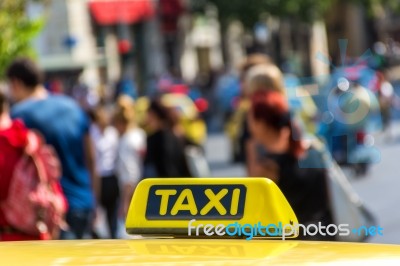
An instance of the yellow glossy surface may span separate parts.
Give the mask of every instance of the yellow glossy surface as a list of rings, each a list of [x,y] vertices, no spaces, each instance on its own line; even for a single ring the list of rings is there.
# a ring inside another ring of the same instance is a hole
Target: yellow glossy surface
[[[149,208],[160,210],[160,219],[150,220],[146,218],[146,214],[151,197],[162,197],[149,194],[152,187],[161,185],[171,189],[175,186],[186,186],[190,190],[193,186],[200,185],[206,188],[217,185],[221,187],[218,191],[222,189],[228,189],[233,186],[244,186],[246,189],[245,197],[242,203],[244,206],[244,211],[241,219],[225,219],[224,215],[229,217],[229,212],[223,215],[210,217],[206,215],[199,218],[202,215],[197,215],[196,222],[193,223],[194,226],[207,223],[215,225],[220,224],[227,225],[236,222],[243,224],[255,224],[259,222],[265,225],[282,223],[283,225],[298,222],[293,210],[280,190],[273,181],[266,178],[154,178],[142,180],[137,187],[133,196],[126,220],[126,227],[128,232],[139,233],[143,232],[138,230],[148,229],[156,234],[168,234],[168,229],[174,229],[179,230],[187,235],[188,222],[195,217],[186,217],[182,219],[177,215],[162,219],[161,208],[162,203],[158,206],[150,206]],[[195,195],[194,198],[198,197],[203,195]],[[224,206],[228,209],[232,206]],[[176,205],[177,200],[172,205]],[[198,208],[201,206],[194,206]]]
[[[101,240],[16,242],[0,243],[0,265],[242,265],[353,265],[400,265],[400,246],[344,243],[314,242],[259,240],[248,241],[244,240],[174,239],[137,239],[133,240]]]

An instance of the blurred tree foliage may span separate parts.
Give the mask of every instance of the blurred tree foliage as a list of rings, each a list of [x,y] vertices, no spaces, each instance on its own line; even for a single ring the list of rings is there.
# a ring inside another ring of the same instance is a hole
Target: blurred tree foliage
[[[6,68],[12,60],[19,56],[34,56],[35,54],[31,44],[32,39],[40,32],[44,24],[44,18],[42,17],[35,19],[28,18],[25,11],[26,11],[27,0],[0,0],[0,30],[1,34],[0,43],[0,80],[4,78],[4,73]],[[35,0],[35,2],[40,2],[46,4],[49,0]]]
[[[238,19],[243,23],[246,28],[251,28],[259,19],[263,13],[278,17],[292,18],[307,22],[313,21],[317,19],[323,19],[324,17],[333,5],[348,2],[352,2],[360,4],[367,9],[368,13],[373,14],[373,9],[378,5],[384,6],[394,10],[400,11],[400,0],[245,0],[209,0],[209,2],[215,4],[219,11],[220,18],[224,24],[232,19]]]

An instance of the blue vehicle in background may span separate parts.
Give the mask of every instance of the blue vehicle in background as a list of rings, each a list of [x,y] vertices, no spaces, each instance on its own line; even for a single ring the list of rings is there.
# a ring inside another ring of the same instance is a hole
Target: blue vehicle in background
[[[363,64],[352,66],[345,66],[337,69],[333,72],[328,81],[322,88],[315,100],[320,110],[320,121],[318,134],[324,137],[333,157],[339,165],[352,168],[357,176],[362,176],[367,173],[371,163],[378,162],[380,158],[379,153],[373,146],[374,142],[373,134],[382,129],[382,120],[380,114],[379,104],[376,94],[379,85],[377,73]]]

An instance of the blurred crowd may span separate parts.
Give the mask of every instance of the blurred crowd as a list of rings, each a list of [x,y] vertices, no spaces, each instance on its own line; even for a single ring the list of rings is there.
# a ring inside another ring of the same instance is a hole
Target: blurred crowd
[[[36,63],[29,59],[23,58],[15,61],[10,65],[6,73],[9,83],[9,94],[0,94],[1,117],[0,124],[0,164],[1,200],[6,199],[15,168],[27,145],[28,129],[36,130],[55,149],[61,163],[62,174],[61,185],[68,204],[68,210],[66,214],[66,225],[60,233],[60,239],[81,238],[97,234],[92,230],[96,215],[96,208],[102,207],[105,209],[110,238],[117,238],[118,218],[124,221],[134,189],[140,180],[147,177],[190,177],[192,174],[185,158],[185,147],[197,145],[186,138],[179,123],[179,115],[175,109],[167,105],[158,97],[149,99],[145,117],[143,122],[145,130],[138,126],[135,114],[135,102],[131,96],[121,94],[114,104],[100,104],[86,111],[73,98],[59,94],[50,94],[43,85],[43,75]],[[0,226],[3,240],[35,239],[34,236],[27,235],[14,228],[6,221],[5,209],[0,209]],[[10,102],[14,103],[10,109]]]
[[[191,121],[191,128],[182,122],[182,111],[168,103],[179,98],[179,92],[167,101],[163,94],[140,100],[121,92],[113,103],[101,102],[95,106],[85,110],[71,97],[59,94],[50,94],[43,84],[43,74],[34,61],[23,57],[14,61],[7,69],[8,93],[0,93],[0,200],[6,200],[15,167],[20,157],[24,154],[30,129],[36,131],[54,148],[61,164],[62,173],[60,183],[68,205],[64,226],[60,226],[61,231],[58,237],[62,239],[97,237],[94,227],[99,207],[105,210],[109,238],[123,237],[118,232],[118,221],[125,219],[135,187],[144,177],[199,177],[205,175],[203,144],[194,137],[205,127]],[[226,114],[227,132],[232,141],[234,161],[245,162],[248,177],[268,177],[278,185],[288,200],[302,224],[322,223],[327,225],[333,222],[326,182],[331,155],[336,151],[318,137],[317,120],[327,119],[319,114],[336,114],[331,108],[329,113],[320,111],[305,90],[302,97],[298,97],[300,86],[293,86],[298,91],[288,89],[287,80],[279,68],[265,55],[256,54],[248,56],[239,69],[239,74],[236,79],[226,75],[217,82],[214,100],[221,109],[228,98]],[[40,236],[27,234],[13,227],[6,219],[6,209],[0,207],[0,240],[15,240],[40,239]],[[355,133],[359,145],[366,133],[364,123],[360,120],[337,135]],[[389,103],[391,89],[386,86],[386,90],[378,90],[379,99],[383,114],[390,118]],[[218,98],[219,92],[227,89],[234,92],[231,97]],[[193,147],[197,148],[197,155],[191,156],[188,150]],[[351,86],[356,96],[360,82]],[[321,123],[330,127],[324,131],[332,130],[333,123]],[[347,90],[338,85],[337,94]],[[359,165],[366,165],[370,162],[364,159]],[[300,105],[293,104],[300,98]],[[146,107],[139,109],[139,102]],[[362,102],[363,94],[357,98]],[[386,118],[384,122],[388,124],[390,119]],[[195,114],[196,119],[201,115]]]

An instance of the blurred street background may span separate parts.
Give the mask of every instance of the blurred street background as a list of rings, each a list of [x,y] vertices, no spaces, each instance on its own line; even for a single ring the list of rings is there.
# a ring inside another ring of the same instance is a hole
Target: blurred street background
[[[384,228],[384,235],[370,238],[370,242],[400,244],[400,192],[400,171],[398,160],[400,153],[400,2],[396,0],[359,1],[333,0],[310,1],[306,0],[265,1],[220,0],[0,0],[0,87],[7,89],[6,68],[16,57],[29,56],[36,61],[45,74],[44,86],[50,93],[72,96],[87,113],[100,104],[111,108],[122,94],[135,101],[135,116],[138,125],[146,129],[146,115],[150,99],[160,95],[174,95],[164,100],[180,112],[180,122],[186,135],[196,146],[204,150],[211,175],[221,177],[249,176],[246,169],[245,152],[241,142],[245,118],[241,116],[246,101],[243,91],[243,64],[250,55],[264,55],[282,71],[289,103],[295,112],[302,113],[305,131],[324,140],[334,160],[338,162],[365,203],[377,217],[379,225]],[[357,86],[364,88],[369,98],[366,114],[357,113],[362,104],[357,102]],[[352,127],[338,118],[337,112],[350,119],[360,119]],[[355,141],[343,145],[343,136]]]
[[[365,178],[359,179],[355,177],[350,173],[346,172],[349,176],[354,187],[364,201],[378,217],[378,222],[384,229],[384,235],[371,238],[368,242],[376,243],[399,244],[400,232],[398,225],[400,218],[399,212],[395,211],[400,200],[400,196],[397,192],[397,187],[400,183],[398,179],[398,162],[397,157],[400,147],[400,123],[394,124],[394,131],[397,137],[391,143],[383,143],[378,136],[377,145],[382,153],[382,161],[374,165]],[[242,164],[231,164],[229,158],[230,145],[226,138],[221,134],[217,134],[210,136],[207,144],[206,149],[213,176],[218,177],[239,177],[246,176],[246,171]]]

